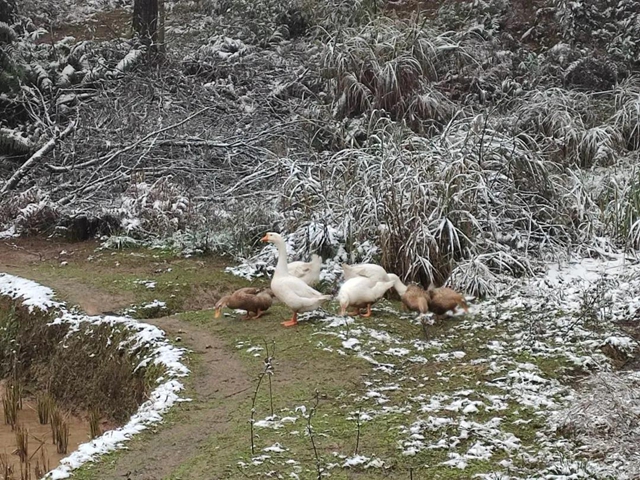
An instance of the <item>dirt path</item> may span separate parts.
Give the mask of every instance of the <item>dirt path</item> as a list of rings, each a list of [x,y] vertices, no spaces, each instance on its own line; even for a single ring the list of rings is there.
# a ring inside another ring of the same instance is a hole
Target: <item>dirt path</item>
[[[179,420],[158,428],[157,433],[134,440],[131,451],[118,454],[113,461],[100,463],[94,470],[95,478],[105,479],[158,480],[168,477],[178,467],[197,454],[203,442],[216,433],[222,433],[228,428],[236,401],[249,395],[249,378],[235,352],[229,349],[222,341],[201,328],[173,317],[144,320],[163,329],[170,338],[180,337],[180,344],[193,351],[192,375],[186,380],[187,392],[192,401],[176,407]],[[45,261],[58,260],[62,251],[66,251],[65,255],[89,255],[97,246],[91,242],[71,245],[40,240],[0,241],[0,271],[11,273],[38,281],[52,288],[62,296],[91,314],[109,311],[127,304],[131,299],[125,295],[113,295],[102,290],[79,283],[71,279],[48,274],[35,266]]]
[[[179,421],[159,430],[157,434],[149,436],[132,451],[119,455],[114,463],[103,464],[98,468],[96,477],[102,479],[160,480],[167,477],[180,465],[199,452],[199,448],[208,437],[224,431],[228,426],[235,402],[230,400],[248,395],[249,380],[241,364],[227,348],[218,339],[204,331],[171,317],[147,321],[165,330],[171,338],[180,337],[183,344],[194,351],[197,357],[197,365],[189,382],[189,393],[194,402],[181,411]]]
[[[52,288],[62,297],[72,304],[80,306],[87,314],[96,315],[105,312],[114,311],[131,304],[134,300],[130,292],[112,293],[58,275],[54,272],[41,267],[47,262],[61,263],[79,257],[87,258],[97,247],[99,243],[92,241],[72,244],[58,241],[36,238],[10,239],[0,241],[0,271],[24,277],[36,281]]]

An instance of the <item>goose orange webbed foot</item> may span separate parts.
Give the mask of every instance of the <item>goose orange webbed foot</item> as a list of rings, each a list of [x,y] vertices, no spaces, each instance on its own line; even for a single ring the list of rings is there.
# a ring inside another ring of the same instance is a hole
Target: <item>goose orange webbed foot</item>
[[[280,323],[285,327],[290,327],[295,326],[298,324],[297,317],[297,313],[294,313],[294,314],[291,320]]]
[[[371,306],[369,303],[367,306],[367,312],[365,314],[361,314],[361,316],[366,318],[370,317],[372,313],[371,310]]]

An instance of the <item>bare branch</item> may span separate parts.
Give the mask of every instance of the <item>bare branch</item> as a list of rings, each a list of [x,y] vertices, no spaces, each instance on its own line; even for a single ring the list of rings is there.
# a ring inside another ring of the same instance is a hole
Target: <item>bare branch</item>
[[[28,159],[21,167],[17,169],[9,180],[5,184],[0,192],[0,196],[4,194],[15,187],[24,177],[29,171],[34,166],[45,156],[53,150],[59,141],[63,140],[66,137],[75,129],[76,122],[72,120],[62,133],[55,135]]]
[[[158,130],[151,132],[139,140],[128,146],[110,154],[80,164],[69,166],[57,166],[49,164],[46,165],[48,169],[55,173],[61,173],[68,172],[75,169],[90,167],[102,162],[101,168],[112,161],[118,156],[131,150],[153,137],[180,126],[184,124],[193,118],[210,109],[206,107],[178,122]]]

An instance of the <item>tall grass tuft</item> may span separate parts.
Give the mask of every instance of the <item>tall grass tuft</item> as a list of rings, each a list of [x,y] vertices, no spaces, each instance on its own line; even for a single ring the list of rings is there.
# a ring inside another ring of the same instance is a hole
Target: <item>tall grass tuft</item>
[[[39,458],[37,459],[35,464],[34,471],[35,477],[39,479],[44,477],[51,469],[50,463],[47,459],[46,452],[43,445],[41,446]]]
[[[13,466],[9,457],[7,454],[0,454],[0,475],[3,480],[10,480],[14,478],[14,471]]]
[[[448,122],[454,110],[453,104],[442,94],[430,87],[430,82],[435,81],[449,69],[455,66],[460,67],[472,60],[456,38],[450,33],[440,34],[416,23],[379,18],[362,27],[341,30],[333,37],[325,51],[323,62],[326,76],[335,79],[333,85],[335,97],[334,114],[341,117],[377,110],[384,110],[397,119],[405,118],[418,129],[426,122],[427,127],[440,128]]]
[[[49,423],[51,412],[55,407],[52,397],[47,393],[37,395],[37,403],[36,407],[39,421],[40,424],[45,425]]]
[[[33,479],[30,462],[27,459],[27,461],[23,463],[21,461],[20,466],[20,480],[31,480]]]
[[[59,408],[54,408],[51,413],[50,418],[50,422],[52,434],[52,441],[56,446],[57,452],[61,454],[67,453],[70,431],[69,432],[68,415],[63,414]]]
[[[612,237],[634,248],[640,248],[640,171],[631,165],[627,171],[616,176],[609,177],[606,186],[600,193],[598,200],[603,207],[603,221]]]
[[[628,149],[633,151],[640,149],[640,78],[636,76],[632,76],[619,84],[615,91],[615,104],[616,112],[613,117],[613,125],[620,131]]]
[[[57,424],[56,442],[56,446],[58,454],[67,454],[70,432],[68,421],[68,417],[66,416],[60,419],[62,420]]]
[[[102,430],[100,425],[101,417],[99,411],[95,409],[90,409],[89,414],[90,438],[93,439],[100,436],[102,434]]]
[[[5,419],[5,423],[9,425],[14,429],[17,421],[18,411],[20,409],[21,401],[20,394],[21,396],[21,387],[16,383],[8,382],[4,391],[3,400],[2,399]]]
[[[22,426],[16,425],[14,431],[15,431],[16,451],[21,463],[26,463],[28,459],[28,430]]]
[[[50,417],[49,418],[51,430],[52,438],[52,443],[57,446],[58,443],[58,437],[61,430],[62,418],[62,414],[58,408],[53,408],[50,413]]]

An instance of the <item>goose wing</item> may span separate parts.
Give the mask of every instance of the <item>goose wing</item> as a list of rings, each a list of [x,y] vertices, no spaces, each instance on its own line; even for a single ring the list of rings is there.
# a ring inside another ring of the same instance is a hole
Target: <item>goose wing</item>
[[[317,299],[323,297],[324,295],[308,285],[303,281],[300,278],[288,276],[280,280],[281,286],[287,289],[294,294],[299,297],[307,299]]]
[[[289,263],[287,267],[289,274],[299,278],[304,276],[310,272],[312,268],[312,263],[308,262],[297,261]]]

